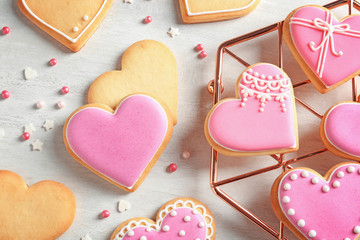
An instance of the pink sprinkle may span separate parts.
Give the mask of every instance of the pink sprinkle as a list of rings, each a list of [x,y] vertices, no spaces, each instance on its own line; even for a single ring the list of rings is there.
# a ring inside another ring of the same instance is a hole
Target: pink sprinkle
[[[150,16],[146,16],[144,20],[145,24],[146,22],[147,24],[152,22],[152,17]]]
[[[2,28],[2,32],[5,36],[6,35],[10,33],[10,28],[6,26]]]
[[[52,58],[49,62],[50,65],[53,66],[57,65],[57,60],[54,58]]]
[[[63,86],[61,90],[63,94],[65,94],[69,93],[69,87],[65,86],[64,87]]]
[[[44,101],[41,101],[41,100],[37,102],[36,105],[38,109],[40,109],[44,107],[45,105]]]
[[[25,140],[25,141],[29,139],[30,139],[30,133],[26,132],[24,132],[22,136],[23,140]]]
[[[108,218],[110,216],[110,212],[107,210],[103,210],[101,214],[102,218]]]
[[[197,44],[196,48],[199,52],[200,51],[204,50],[204,48],[203,44]]]
[[[174,163],[173,163],[168,166],[168,170],[171,172],[175,172],[177,169],[177,165]]]
[[[9,91],[5,90],[3,90],[1,94],[1,95],[3,99],[7,99],[11,96],[10,95]]]
[[[57,105],[59,109],[61,109],[65,107],[65,102],[60,100],[61,101],[58,101]]]
[[[206,51],[201,51],[200,53],[200,57],[203,58],[207,57],[207,55],[208,55]]]
[[[191,155],[189,151],[184,151],[182,154],[182,158],[187,159],[189,159]]]

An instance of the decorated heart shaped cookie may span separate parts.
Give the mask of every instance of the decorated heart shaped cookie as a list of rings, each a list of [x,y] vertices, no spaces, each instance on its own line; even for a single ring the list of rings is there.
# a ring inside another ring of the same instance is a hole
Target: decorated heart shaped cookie
[[[182,18],[185,23],[211,22],[238,18],[247,14],[254,10],[257,6],[259,4],[260,0],[203,0],[179,0],[180,7]]]
[[[316,88],[320,93],[325,93],[335,88],[360,73],[360,64],[357,60],[360,50],[360,15],[355,15],[349,16],[339,21],[328,9],[317,6],[306,6],[294,10],[286,19],[284,23],[284,36],[286,43],[303,70]]]
[[[135,191],[150,171],[165,148],[171,137],[173,129],[172,121],[162,106],[153,98],[149,96],[140,94],[136,94],[125,98],[120,104],[115,111],[106,105],[98,104],[89,104],[82,107],[73,112],[65,123],[64,130],[64,139],[66,147],[69,152],[75,159],[95,173],[112,183],[128,191]]]
[[[291,81],[287,75],[279,68],[271,64],[264,63],[260,63],[251,66],[242,73],[237,81],[236,94],[238,98],[234,99],[225,99],[213,106],[206,119],[205,126],[205,134],[208,141],[212,147],[222,154],[234,156],[260,155],[291,152],[298,150],[298,138],[296,112],[292,86]]]
[[[156,223],[152,220],[144,218],[136,218],[128,220],[121,224],[114,232],[110,240],[215,240],[216,231],[215,220],[210,210],[203,204],[196,199],[188,198],[178,198],[168,202],[158,211]]]
[[[143,40],[132,45],[126,50],[122,58],[122,71],[112,71],[104,73],[95,80],[89,89],[88,98],[88,103],[101,103],[109,106],[115,109],[123,98],[128,95],[138,92],[146,93],[157,97],[162,103],[166,104],[175,125],[177,120],[177,98],[178,92],[177,73],[176,60],[171,50],[161,43],[153,40]]]
[[[359,239],[360,233],[360,219],[357,213],[360,209],[360,193],[359,189],[360,181],[360,165],[347,163],[338,165],[333,168],[323,177],[316,172],[310,169],[300,168],[295,168],[282,174],[275,182],[271,191],[271,199],[273,208],[276,214],[285,225],[301,239],[321,240],[325,239],[330,240],[336,239],[349,240]]]
[[[75,196],[67,187],[60,183],[52,181],[40,181],[29,188],[20,176],[13,172],[0,170],[0,220],[1,224],[0,231],[0,239],[14,240],[23,239],[32,239],[43,240],[56,239],[66,231],[71,225],[75,217],[76,209],[76,203]]]
[[[329,109],[322,119],[321,124],[320,131],[320,135],[323,142],[326,147],[332,152],[337,155],[341,157],[350,159],[360,161],[360,127],[359,123],[360,115],[360,103],[352,102],[342,102]]]
[[[112,4],[113,0],[78,0],[74,1],[64,0],[17,0],[20,9],[24,15],[40,28],[68,48],[75,52],[79,51],[85,44],[101,23]]]

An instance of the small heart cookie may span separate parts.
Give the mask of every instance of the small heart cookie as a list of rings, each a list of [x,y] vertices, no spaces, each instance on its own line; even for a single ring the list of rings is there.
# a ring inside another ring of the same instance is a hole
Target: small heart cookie
[[[79,51],[85,44],[101,23],[112,4],[113,0],[78,0],[74,1],[64,0],[17,0],[18,6],[24,15],[40,28],[65,46],[75,52]]]
[[[1,224],[0,231],[0,239],[9,240],[30,239],[43,240],[56,239],[66,231],[72,224],[75,217],[76,209],[76,202],[75,197],[71,191],[63,184],[53,181],[40,181],[29,188],[20,176],[13,172],[4,170],[0,170],[0,220]]]
[[[336,155],[340,157],[360,161],[360,127],[359,123],[360,115],[360,103],[354,102],[342,102],[329,109],[322,119],[321,124],[320,131],[320,135],[323,142],[326,147],[332,152]]]
[[[157,97],[162,103],[166,104],[175,125],[177,120],[177,100],[178,92],[177,69],[176,60],[171,50],[161,43],[153,40],[143,40],[134,44],[127,49],[123,55],[122,60],[122,71],[113,71],[107,72],[98,77],[92,84],[89,90],[88,99],[88,103],[101,103],[109,106],[115,109],[123,98],[130,94],[138,92],[146,93]]]
[[[185,240],[214,240],[216,233],[216,227],[214,218],[210,210],[203,204],[196,199],[188,198],[178,198],[168,202],[158,211],[156,222],[150,219],[144,218],[136,218],[125,221],[116,229],[111,237],[111,240],[176,240],[180,239]]]
[[[254,10],[257,6],[259,4],[260,0],[203,0],[179,0],[182,18],[185,23],[190,23],[211,22],[232,19],[241,17],[249,13]]]
[[[274,65],[265,63],[260,63],[248,67],[240,76],[237,82],[236,89],[237,99],[225,99],[216,104],[210,111],[205,122],[205,134],[208,141],[217,151],[225,155],[236,156],[263,155],[292,152],[298,150],[298,136],[295,103],[291,81],[283,70]]]
[[[299,8],[293,11],[286,19],[284,23],[284,38],[289,48],[305,73],[319,92],[325,93],[346,82],[360,73],[360,64],[357,60],[360,53],[360,15],[351,15],[339,21],[332,12],[325,8],[311,5]]]
[[[279,219],[300,239],[322,240],[326,239],[331,240],[339,239],[344,240],[351,240],[358,239],[360,235],[360,219],[358,213],[360,210],[360,193],[359,189],[360,181],[360,164],[343,163],[334,167],[323,177],[313,170],[304,168],[295,168],[284,173],[276,179],[271,191],[271,202],[274,210]]]
[[[108,181],[125,190],[132,192],[136,190],[150,171],[165,148],[171,137],[173,129],[172,121],[162,106],[153,98],[149,96],[141,94],[134,94],[123,99],[115,111],[111,108],[102,104],[88,104],[74,111],[67,120],[64,127],[64,139],[66,147],[69,152],[75,159],[95,173]]]

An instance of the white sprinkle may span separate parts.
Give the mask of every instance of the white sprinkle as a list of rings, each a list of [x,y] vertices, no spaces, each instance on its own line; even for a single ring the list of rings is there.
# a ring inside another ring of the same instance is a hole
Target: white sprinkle
[[[284,190],[290,190],[291,189],[291,185],[288,183],[287,183],[283,186]]]
[[[180,230],[178,234],[178,235],[182,237],[185,236],[185,231],[184,230]]]
[[[293,173],[292,175],[291,173],[290,179],[293,181],[295,181],[297,178],[298,177],[297,174]]]
[[[164,225],[166,226],[163,226],[162,230],[165,232],[167,232],[171,229],[170,228],[168,225]]]
[[[179,36],[179,28],[171,27],[170,27],[168,32],[167,32],[170,36],[170,37],[174,38],[172,37]]]
[[[343,240],[352,240],[350,238],[346,238]]]
[[[311,181],[313,185],[314,184],[317,184],[319,182],[319,178],[315,177],[313,177]]]
[[[184,219],[185,222],[189,222],[191,219],[191,217],[189,216],[185,216]]]
[[[151,227],[147,227],[146,230],[146,232],[151,232],[152,228]]]
[[[34,79],[37,75],[37,71],[29,67],[26,67],[24,70],[24,76],[25,80],[29,80]]]
[[[86,15],[84,15],[82,19],[85,21],[86,21],[90,18]]]
[[[76,32],[80,29],[78,27],[74,27],[73,30],[73,32]]]
[[[285,203],[289,203],[290,201],[290,197],[286,196],[284,196],[282,200],[284,204]]]
[[[291,208],[288,210],[288,215],[293,216],[295,214],[295,210]]]
[[[120,200],[118,203],[118,210],[120,213],[123,212],[127,211],[131,209],[131,203],[125,200]]]
[[[325,194],[326,193],[330,191],[330,189],[328,185],[324,185],[322,188],[322,190]]]
[[[334,181],[333,183],[333,187],[336,188],[340,187],[340,182],[338,181]]]
[[[305,221],[302,219],[300,219],[297,223],[298,226],[300,227],[304,227],[305,225]]]
[[[301,175],[303,178],[307,178],[309,175],[310,174],[306,171],[303,171],[301,174]]]
[[[355,169],[353,166],[349,166],[347,169],[347,172],[352,173],[356,170]]]
[[[80,238],[80,240],[92,240],[92,238],[88,235],[90,234],[86,234],[86,235]]]
[[[177,216],[177,212],[175,210],[171,212],[170,215],[173,217]]]
[[[145,236],[141,236],[139,240],[147,240],[147,237]]]
[[[199,222],[198,226],[200,227],[198,228],[204,228],[205,227],[205,223],[203,222]]]
[[[360,234],[360,226],[355,226],[354,230],[353,230],[355,234]]]
[[[345,174],[344,173],[343,171],[339,171],[337,174],[338,179],[339,178],[343,178]]]
[[[134,236],[134,232],[135,231],[131,230],[127,232],[127,235],[130,236]]]
[[[312,237],[316,237],[316,231],[314,230],[310,230],[308,234],[310,236],[308,237],[314,238]]]

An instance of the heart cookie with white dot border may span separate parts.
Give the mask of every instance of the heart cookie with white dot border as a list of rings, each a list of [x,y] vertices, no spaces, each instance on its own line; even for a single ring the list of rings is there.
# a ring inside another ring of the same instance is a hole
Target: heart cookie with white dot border
[[[343,163],[335,166],[326,173],[324,177],[311,169],[303,168],[295,168],[284,173],[276,179],[271,191],[271,202],[274,210],[279,219],[300,239],[304,240],[306,239],[313,240],[334,239],[351,240],[358,239],[360,235],[360,219],[358,213],[360,210],[360,193],[359,189],[360,181],[360,165],[351,163]]]
[[[114,0],[78,0],[74,1],[64,0],[16,0],[21,11],[27,18],[44,31],[69,49],[75,52],[80,50],[96,30],[106,15]]]
[[[193,198],[186,198],[184,197],[171,200],[164,205],[158,212],[156,221],[145,218],[133,218],[122,223],[114,232],[111,237],[111,240],[191,240],[214,240],[216,236],[216,227],[214,218],[211,212],[204,204]]]
[[[259,4],[260,0],[241,0],[243,1],[235,0],[179,0],[180,7],[182,18],[185,23],[191,23],[210,22],[233,19],[241,17],[253,11]]]

